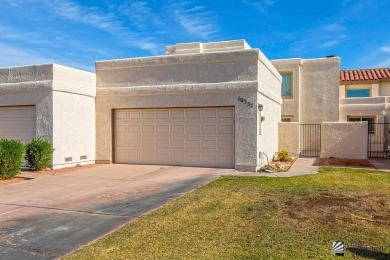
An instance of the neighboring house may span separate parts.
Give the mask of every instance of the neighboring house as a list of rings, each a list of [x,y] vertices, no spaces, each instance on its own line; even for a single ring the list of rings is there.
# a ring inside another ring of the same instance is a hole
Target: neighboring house
[[[381,69],[344,70],[340,71],[340,91],[339,95],[340,99],[340,116],[339,120],[342,122],[351,121],[367,121],[373,123],[390,123],[390,68],[385,68]]]
[[[339,76],[340,58],[334,57],[329,58],[309,59],[301,59],[299,58],[291,59],[271,60],[271,62],[279,72],[283,79],[281,95],[283,100],[281,122],[297,122],[301,124],[319,124],[323,122],[337,122],[339,119]]]
[[[96,93],[95,82],[95,74],[74,69],[54,64],[21,67],[0,68],[0,138],[20,139],[25,143],[36,137],[44,138],[52,143],[55,149],[53,155],[53,169],[82,164],[95,163],[95,97]]]
[[[281,115],[281,76],[268,59],[257,49],[251,49],[244,40],[227,42],[179,44],[167,47],[165,56],[102,61],[96,63],[96,83],[94,74],[71,69],[57,65],[45,65],[0,69],[0,126],[0,137],[17,138],[28,141],[36,136],[51,140],[55,149],[53,156],[53,169],[93,161],[100,163],[153,164],[234,168],[245,171],[256,171],[278,150],[278,125]]]

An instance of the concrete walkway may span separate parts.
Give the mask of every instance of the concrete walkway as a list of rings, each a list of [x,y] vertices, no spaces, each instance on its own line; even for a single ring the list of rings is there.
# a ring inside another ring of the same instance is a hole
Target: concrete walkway
[[[232,170],[186,167],[131,165],[117,165],[103,165],[55,175],[47,175],[34,179],[0,187],[0,259],[50,259],[57,258],[162,205],[175,198]],[[37,178],[36,174],[24,174]]]
[[[390,171],[390,159],[382,158],[384,159],[380,158],[376,159],[377,158],[372,158],[368,160],[373,164],[375,168],[381,171]]]
[[[226,174],[222,174],[225,176],[253,176],[276,177],[291,177],[305,175],[317,174],[319,169],[319,158],[298,158],[287,172],[276,172],[272,173],[260,172],[241,172],[235,171],[229,172]]]
[[[313,174],[317,174],[319,170],[319,158],[298,158],[291,167],[287,173],[291,176],[295,176]]]

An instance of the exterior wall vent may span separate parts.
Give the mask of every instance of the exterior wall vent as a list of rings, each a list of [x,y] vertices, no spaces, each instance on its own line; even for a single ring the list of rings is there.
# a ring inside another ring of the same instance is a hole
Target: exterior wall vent
[[[82,155],[84,156],[80,156],[80,160],[86,160],[87,159],[87,155]]]
[[[65,162],[71,162],[72,161],[72,157],[67,157],[66,159],[65,157]]]

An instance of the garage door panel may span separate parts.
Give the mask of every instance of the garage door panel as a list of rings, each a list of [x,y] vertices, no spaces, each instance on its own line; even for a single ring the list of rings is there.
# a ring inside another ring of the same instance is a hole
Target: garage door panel
[[[0,108],[0,138],[13,139],[21,140],[24,143],[30,142],[34,138],[36,137],[36,112],[35,107],[8,107],[6,108]]]
[[[220,108],[196,108],[162,109],[123,109],[115,111],[115,162],[120,163],[153,164],[216,167],[234,167],[234,108],[226,107]]]

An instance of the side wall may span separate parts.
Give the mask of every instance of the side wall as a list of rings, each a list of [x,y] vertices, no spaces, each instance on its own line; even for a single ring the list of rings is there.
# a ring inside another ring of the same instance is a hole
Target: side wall
[[[96,134],[95,119],[95,98],[96,94],[95,81],[95,76],[94,74],[54,64],[53,102],[53,144],[54,148],[53,159],[53,167],[54,169],[72,166],[79,164],[86,164],[95,163],[96,146],[95,143]],[[71,158],[71,161],[66,161],[65,158]]]
[[[285,116],[293,116],[292,122],[299,122],[300,118],[299,110],[300,90],[300,65],[303,59],[286,59],[284,60],[275,60],[271,61],[279,73],[292,73],[292,97],[283,97],[283,104],[281,110],[281,114]],[[281,95],[281,88],[279,91],[279,95]]]
[[[272,160],[273,156],[278,150],[278,124],[281,119],[281,115],[282,99],[280,95],[281,91],[281,83],[282,79],[279,73],[276,69],[266,57],[260,53],[258,65],[258,84],[259,86],[257,94],[257,103],[263,105],[263,111],[258,110],[257,125],[257,145],[258,163],[257,161],[258,168],[267,163],[267,159]]]
[[[351,122],[347,123],[321,123],[321,157],[324,158],[335,157],[335,158],[358,159],[367,159],[368,137],[367,139],[368,126],[367,122]]]

